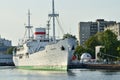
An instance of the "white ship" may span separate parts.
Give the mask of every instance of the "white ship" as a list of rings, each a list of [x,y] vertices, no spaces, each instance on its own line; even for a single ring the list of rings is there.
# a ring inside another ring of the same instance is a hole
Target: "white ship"
[[[49,38],[49,34],[48,35],[46,31],[46,28],[36,28],[34,34],[34,38],[32,35],[31,37],[31,32],[32,26],[30,24],[30,11],[28,14],[28,26],[26,26],[26,27],[28,34],[27,33],[28,38],[23,40],[17,47],[14,51],[13,58],[14,63],[17,68],[27,69],[40,70],[67,70],[70,68],[68,67],[72,65],[72,59],[73,55],[76,45],[76,40],[72,38],[67,38],[63,40],[64,39],[58,40],[56,40],[55,35],[55,17],[59,16],[57,15],[59,14],[55,14],[54,9],[54,0],[52,0],[52,4],[53,10],[52,14],[49,14],[49,16],[53,18],[53,39]],[[49,30],[48,29],[48,34],[49,32]],[[47,22],[49,23],[49,21]],[[48,25],[49,28],[49,24]]]

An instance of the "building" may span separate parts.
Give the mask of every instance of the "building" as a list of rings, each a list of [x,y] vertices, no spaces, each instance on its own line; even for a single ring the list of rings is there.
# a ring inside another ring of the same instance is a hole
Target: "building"
[[[104,30],[110,30],[117,35],[118,40],[120,40],[120,23],[117,23],[112,25],[106,26]]]
[[[14,57],[10,54],[0,54],[0,66],[14,66],[13,60],[12,57]]]
[[[14,64],[12,58],[12,54],[6,54],[8,48],[12,47],[12,45],[11,41],[4,38],[1,38],[0,36],[0,66],[14,66]]]
[[[79,26],[80,26],[78,30],[79,30],[79,41],[80,45],[84,43],[90,36],[90,26],[91,22],[80,22]],[[84,26],[84,27],[83,28],[83,26]]]
[[[78,28],[79,32],[79,44],[82,45],[83,45],[85,41],[89,38],[91,37],[89,36],[92,36],[96,34],[97,32],[101,32],[104,31],[104,27],[110,25],[112,25],[116,23],[115,21],[106,21],[103,19],[97,19],[96,22],[80,22],[79,25],[79,30]]]
[[[7,49],[12,46],[12,44],[10,40],[6,40],[5,38],[1,38],[0,36],[0,54],[2,54],[6,53]]]

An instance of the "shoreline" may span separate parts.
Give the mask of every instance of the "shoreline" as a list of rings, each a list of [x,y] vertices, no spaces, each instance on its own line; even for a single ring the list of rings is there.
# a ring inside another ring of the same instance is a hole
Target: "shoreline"
[[[78,64],[73,64],[69,66],[69,69],[97,69],[110,70],[120,70],[120,64],[88,64],[80,63]]]

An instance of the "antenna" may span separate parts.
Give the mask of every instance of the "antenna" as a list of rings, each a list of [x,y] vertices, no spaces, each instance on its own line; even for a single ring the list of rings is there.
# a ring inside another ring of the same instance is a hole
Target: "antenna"
[[[56,42],[56,38],[55,31],[55,17],[58,17],[59,15],[60,14],[55,14],[55,9],[54,0],[52,0],[52,14],[47,15],[51,18],[52,16],[53,20],[53,42]]]

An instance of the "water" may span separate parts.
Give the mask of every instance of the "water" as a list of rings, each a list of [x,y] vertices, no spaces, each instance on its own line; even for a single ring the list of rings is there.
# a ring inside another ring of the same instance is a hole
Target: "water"
[[[120,78],[120,71],[114,71],[98,70],[93,70],[83,69],[71,70],[67,72],[68,71],[40,71],[26,70],[22,70],[10,67],[0,67],[0,80],[119,80]]]

